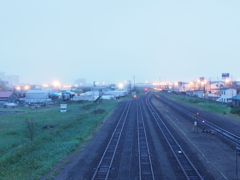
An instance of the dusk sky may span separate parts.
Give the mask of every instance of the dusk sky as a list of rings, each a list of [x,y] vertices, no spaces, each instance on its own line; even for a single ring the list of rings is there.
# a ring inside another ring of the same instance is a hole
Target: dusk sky
[[[98,82],[115,83],[132,80],[135,75],[136,82],[155,81],[179,81],[185,81],[196,80],[200,77],[210,78],[214,80],[220,79],[222,73],[230,73],[234,80],[240,80],[240,0],[203,0],[199,1],[171,0],[155,0],[149,1],[131,0],[112,1],[114,0],[87,1],[73,0],[69,1],[55,0],[32,1],[28,0],[0,1],[0,72],[4,72],[8,75],[19,75],[21,83],[30,83],[35,84],[50,83],[56,80],[62,83],[72,84],[77,78],[86,78],[87,83]]]

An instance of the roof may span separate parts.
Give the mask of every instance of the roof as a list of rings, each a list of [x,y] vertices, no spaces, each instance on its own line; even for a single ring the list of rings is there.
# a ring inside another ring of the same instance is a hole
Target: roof
[[[239,95],[232,97],[232,99],[236,100],[240,100],[240,95]]]
[[[10,97],[13,93],[12,91],[3,91],[1,92],[0,93],[0,98],[6,98]]]
[[[36,89],[31,89],[26,92],[27,94],[34,93],[46,93],[48,92],[40,88],[34,88]]]
[[[235,88],[231,88],[225,87],[220,89],[223,90],[233,89]]]
[[[210,97],[216,97],[217,98],[221,96],[219,95],[208,93],[207,96]]]

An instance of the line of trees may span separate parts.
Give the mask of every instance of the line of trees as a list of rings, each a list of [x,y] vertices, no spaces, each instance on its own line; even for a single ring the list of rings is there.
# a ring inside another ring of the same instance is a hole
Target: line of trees
[[[7,88],[4,82],[3,81],[2,82],[0,78],[0,91],[6,91],[7,89]]]

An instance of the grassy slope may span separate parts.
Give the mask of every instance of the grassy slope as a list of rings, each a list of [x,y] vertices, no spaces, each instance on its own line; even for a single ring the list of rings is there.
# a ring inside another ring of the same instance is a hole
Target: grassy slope
[[[218,103],[214,102],[204,99],[202,99],[185,95],[178,95],[170,93],[160,92],[159,91],[160,96],[161,94],[169,98],[182,102],[186,104],[200,108],[204,110],[205,110],[216,113],[223,114],[230,114],[231,112],[231,108],[226,104]]]
[[[68,107],[68,113],[59,113],[59,106],[51,108],[35,109],[25,108],[13,109],[16,110],[21,110],[24,112],[17,114],[10,114],[0,115],[0,179],[12,180],[15,179],[32,179],[30,180],[38,179],[50,170],[52,166],[77,148],[81,142],[85,141],[91,132],[109,113],[113,109],[117,103],[117,101],[111,101],[105,100],[100,104],[94,104],[90,102],[79,103],[75,102],[69,102]],[[32,141],[25,135],[28,135],[25,121],[28,120],[32,119],[34,126],[34,140]],[[42,129],[42,127],[46,125],[52,125],[56,127],[49,129]],[[94,113],[94,111],[99,109],[104,109],[98,114]]]

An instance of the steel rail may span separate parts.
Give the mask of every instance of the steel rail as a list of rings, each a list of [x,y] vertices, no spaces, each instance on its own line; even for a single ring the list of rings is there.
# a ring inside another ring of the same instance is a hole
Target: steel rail
[[[149,146],[148,137],[147,139],[146,129],[143,116],[143,111],[140,103],[138,102],[141,100],[137,100],[137,123],[138,141],[138,146],[139,160],[138,158],[139,166],[139,180],[144,180],[146,179],[151,180],[155,180],[153,169],[153,165],[151,160],[151,156]]]
[[[131,101],[129,101],[125,107],[123,112],[121,115],[113,133],[103,154],[95,171],[93,175],[92,180],[107,180],[109,175],[114,158],[116,153],[117,149],[122,133],[129,111],[131,105]]]
[[[149,100],[149,96],[148,95],[145,101],[148,108],[152,114],[157,125],[170,148],[182,171],[182,176],[181,178],[190,180],[194,179],[199,180],[203,180],[203,178],[197,170],[196,168],[187,156],[177,141],[167,127],[158,113],[155,109],[153,105],[151,104]]]
[[[168,99],[169,98],[164,97],[160,98],[159,96],[155,94],[155,95],[157,98],[159,100],[169,104],[171,106],[176,109],[181,110],[179,111],[183,112],[189,116],[196,119],[198,121],[202,123],[203,125],[212,129],[232,142],[236,144],[234,145],[240,146],[240,136],[237,135],[218,126],[203,118],[199,116],[195,117],[195,114],[183,108],[178,105],[175,104]]]

